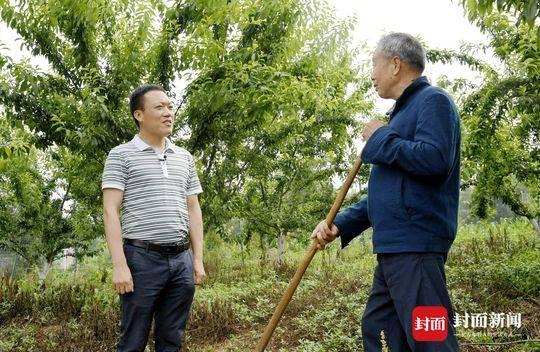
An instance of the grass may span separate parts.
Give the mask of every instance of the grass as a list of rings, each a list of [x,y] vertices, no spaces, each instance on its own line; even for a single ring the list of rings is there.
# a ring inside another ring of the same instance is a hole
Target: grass
[[[462,227],[450,254],[447,267],[448,284],[456,311],[473,313],[492,312],[522,312],[522,326],[518,329],[459,329],[458,335],[464,351],[537,351],[539,343],[522,343],[506,346],[470,345],[470,343],[495,343],[540,338],[540,251],[539,236],[525,220],[511,220],[495,224],[481,223]],[[52,270],[43,283],[32,273],[16,281],[4,278],[0,282],[0,351],[110,351],[118,338],[118,298],[110,287],[110,265],[106,254],[84,260],[76,272]],[[186,339],[185,351],[252,351],[307,247],[290,240],[281,268],[277,270],[273,267],[272,254],[265,261],[254,243],[242,254],[238,246],[222,242],[218,237],[210,236],[207,240],[205,264],[209,277],[205,285],[197,290]],[[345,251],[339,251],[336,244],[315,256],[271,340],[268,351],[294,351],[303,352],[328,351],[345,352],[362,350],[359,328],[359,321],[369,293],[375,261],[368,235],[354,242]]]

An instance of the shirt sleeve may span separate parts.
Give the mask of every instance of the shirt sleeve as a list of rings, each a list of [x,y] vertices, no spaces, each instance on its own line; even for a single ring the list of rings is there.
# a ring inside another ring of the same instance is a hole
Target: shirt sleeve
[[[193,156],[189,155],[189,178],[187,184],[186,195],[190,195],[199,194],[203,192],[197,173]]]
[[[112,149],[109,154],[106,160],[103,173],[102,182],[102,190],[106,188],[113,188],[118,189],[124,191],[126,183],[127,175],[127,168],[125,162],[125,160],[122,156],[116,149]]]

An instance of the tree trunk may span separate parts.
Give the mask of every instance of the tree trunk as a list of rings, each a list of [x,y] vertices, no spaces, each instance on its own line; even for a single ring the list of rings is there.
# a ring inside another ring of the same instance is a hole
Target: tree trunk
[[[12,270],[11,273],[11,278],[15,278],[15,276],[17,268],[18,261],[19,255],[17,254],[14,255]]]
[[[41,282],[44,282],[47,275],[52,265],[52,261],[46,260],[45,260],[39,271],[38,275]]]
[[[275,266],[276,270],[280,269],[280,268],[282,264],[282,255],[285,249],[285,239],[286,233],[283,229],[282,231],[281,229],[280,234],[278,241],[277,254],[276,253]]]
[[[264,245],[263,261],[265,264],[269,261],[270,257],[270,249],[269,245],[267,241],[266,242],[265,240]]]
[[[260,265],[262,269],[267,263],[269,259],[269,249],[268,242],[265,235],[261,234],[259,234],[259,245],[261,253],[260,258]]]
[[[242,268],[245,268],[245,257],[246,255],[245,250],[246,252],[245,245],[243,239],[240,240],[241,254],[241,264]]]

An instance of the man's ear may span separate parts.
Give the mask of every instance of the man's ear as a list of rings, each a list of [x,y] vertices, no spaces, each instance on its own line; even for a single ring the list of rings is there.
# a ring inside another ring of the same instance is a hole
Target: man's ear
[[[134,116],[136,120],[140,123],[141,122],[143,118],[142,113],[140,110],[136,110],[135,112],[134,110]]]
[[[398,56],[394,56],[391,60],[392,62],[393,70],[393,74],[396,75],[399,73],[402,67],[402,63],[400,58]]]

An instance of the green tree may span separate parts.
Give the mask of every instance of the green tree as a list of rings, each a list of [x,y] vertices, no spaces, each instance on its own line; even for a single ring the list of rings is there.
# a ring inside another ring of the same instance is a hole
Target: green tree
[[[24,157],[15,156],[8,160],[0,177],[0,195],[2,199],[0,206],[0,248],[14,252],[21,256],[30,265],[40,264],[44,261],[49,264],[61,254],[63,249],[70,246],[69,236],[72,230],[68,220],[63,217],[62,206],[66,198],[51,199],[56,187],[54,180],[48,180],[43,177],[37,165],[36,152],[32,151]]]
[[[53,261],[64,256],[64,249],[70,248],[75,251],[69,254],[77,257],[92,252],[91,241],[93,237],[85,218],[89,216],[81,207],[72,204],[71,184],[67,183],[58,167],[58,162],[49,155],[34,147],[35,136],[16,127],[10,127],[5,118],[0,113],[0,134],[3,152],[0,156],[0,223],[0,249],[11,251],[22,257],[27,265],[44,265],[45,273]]]
[[[490,39],[488,48],[492,49],[500,64],[500,68],[489,68],[485,65],[478,66],[484,74],[484,81],[478,85],[463,99],[462,114],[464,128],[463,171],[464,187],[472,187],[473,210],[479,217],[486,217],[491,213],[497,199],[502,200],[518,215],[537,220],[540,214],[540,128],[540,38],[537,34],[538,25],[536,1],[498,1],[498,12],[493,12],[490,7],[493,1],[482,2],[483,8],[473,9],[473,1],[466,4],[470,17]],[[506,11],[518,12],[517,19]],[[527,18],[526,23],[520,18]]]
[[[329,182],[332,174],[341,172],[351,151],[350,136],[356,125],[353,115],[370,107],[364,100],[365,80],[352,63],[348,42],[352,21],[338,21],[323,0],[217,1],[105,1],[35,0],[12,2],[0,0],[0,13],[3,21],[21,36],[24,44],[33,54],[45,57],[52,68],[44,73],[25,62],[15,63],[5,56],[0,56],[0,103],[5,110],[9,126],[31,130],[33,145],[49,154],[56,163],[59,177],[68,188],[79,217],[78,225],[95,236],[101,235],[99,181],[106,152],[115,145],[129,140],[136,130],[128,111],[126,97],[133,88],[145,82],[161,83],[179,103],[174,139],[197,156],[205,191],[202,201],[207,227],[218,228],[232,217],[248,217],[249,204],[245,200],[253,185],[263,183],[268,192],[278,194],[274,199],[294,199],[287,196],[298,189],[304,172],[321,173],[304,180],[306,189],[316,180],[318,187]],[[265,213],[277,213],[278,202],[271,202]],[[281,193],[291,183],[297,187]],[[185,91],[178,88],[187,84]]]
[[[268,1],[255,3],[246,16],[237,16],[236,23],[228,16],[219,17],[214,9],[210,18],[204,22],[212,21],[214,31],[208,33],[197,29],[189,40],[205,43],[207,56],[196,79],[188,86],[186,107],[181,111],[180,119],[190,132],[185,140],[189,149],[195,151],[200,158],[203,172],[202,177],[206,190],[204,206],[206,216],[212,217],[211,224],[218,227],[232,218],[250,219],[247,228],[271,242],[299,229],[307,231],[331,204],[327,197],[318,197],[317,192],[325,191],[328,196],[332,195],[329,179],[349,167],[347,158],[350,154],[351,134],[357,126],[353,116],[360,112],[367,113],[370,106],[365,100],[366,81],[352,63],[352,53],[347,47],[353,22],[335,20],[330,10],[321,2]],[[203,9],[190,8],[203,17],[210,15]],[[309,207],[305,205],[316,201],[320,203]],[[242,33],[235,33],[234,28],[242,28]],[[221,48],[212,53],[212,48]]]
[[[538,28],[538,17],[540,9],[540,1],[536,0],[461,0],[460,2],[467,12],[470,20],[474,21],[478,19],[484,19],[494,14],[513,15],[517,20],[518,27],[522,22],[526,22],[531,28],[535,27]],[[540,31],[538,31],[538,36],[540,36]]]
[[[88,237],[96,237],[102,233],[99,181],[105,155],[109,149],[129,138],[135,131],[126,106],[126,97],[134,86],[140,85],[145,77],[140,72],[148,71],[146,61],[152,42],[148,37],[155,8],[145,2],[103,1],[28,1],[13,3],[0,1],[0,13],[3,21],[22,37],[24,46],[34,54],[46,58],[51,68],[45,72],[30,65],[27,61],[15,62],[4,56],[0,58],[0,102],[10,128],[31,131],[30,143],[48,155],[55,161],[55,177],[69,192],[70,206],[88,216],[80,219],[79,228],[88,227]]]

